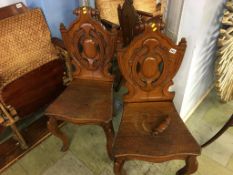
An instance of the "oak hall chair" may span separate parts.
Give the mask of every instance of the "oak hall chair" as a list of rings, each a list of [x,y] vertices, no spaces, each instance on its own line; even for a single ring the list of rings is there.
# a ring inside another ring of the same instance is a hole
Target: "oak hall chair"
[[[100,125],[104,129],[107,139],[107,150],[110,157],[112,157],[111,154],[112,144],[114,136],[114,132],[112,122],[112,99],[113,101],[112,92],[113,81],[114,77],[109,72],[116,42],[116,31],[107,31],[105,27],[101,23],[99,19],[99,13],[97,10],[86,7],[82,7],[75,10],[74,12],[78,17],[67,30],[62,23],[60,28],[65,46],[72,58],[72,62],[74,69],[73,76],[73,80],[63,93],[49,106],[46,113],[49,118],[48,127],[52,133],[63,141],[62,151],[66,151],[68,148],[68,141],[66,136],[57,128],[57,120],[67,121],[76,124],[93,124]]]
[[[0,43],[1,47],[0,54],[0,131],[7,127],[11,127],[16,138],[20,144],[21,148],[25,149],[32,143],[27,143],[27,138],[23,138],[16,124],[18,121],[30,116],[55,99],[62,91],[64,89],[63,80],[65,69],[64,59],[62,60],[52,41],[49,29],[44,17],[43,12],[39,9],[29,9],[22,3],[18,3],[6,7],[0,8]],[[1,159],[5,160],[6,156]]]
[[[186,46],[186,41],[182,39],[179,45],[175,45],[169,38],[156,29],[154,25],[145,24],[145,28],[144,32],[133,39],[129,46],[118,50],[118,62],[122,73],[126,81],[124,85],[128,88],[128,92],[124,97],[124,104],[122,120],[113,146],[114,166],[114,171],[116,175],[122,174],[122,168],[125,161],[134,159],[148,161],[157,163],[177,159],[186,160],[186,166],[177,172],[177,175],[185,175],[194,173],[198,169],[198,164],[196,158],[200,153],[200,147],[187,128],[177,112],[173,103],[175,93],[168,90],[173,83],[172,79],[176,73],[182,61]]]

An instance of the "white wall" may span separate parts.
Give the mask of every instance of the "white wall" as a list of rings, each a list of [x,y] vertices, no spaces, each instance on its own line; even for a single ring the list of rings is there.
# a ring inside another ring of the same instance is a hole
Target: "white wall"
[[[216,50],[216,43],[219,31],[220,25],[220,18],[223,12],[223,6],[226,0],[215,0],[214,2],[211,0],[184,0],[183,9],[180,22],[179,30],[177,35],[178,41],[183,37],[185,37],[187,41],[188,45],[183,62],[178,73],[174,79],[174,87],[176,94],[174,102],[182,118],[185,120],[187,119],[187,115],[192,109],[196,105],[211,86],[213,82],[214,78],[214,65]]]
[[[73,10],[78,7],[78,0],[69,0],[69,3],[67,3],[67,0],[26,0],[29,7],[31,8],[36,7],[40,7],[43,11],[44,13],[49,26],[52,34],[52,36],[61,38],[60,29],[60,23],[64,23],[67,26],[69,26],[71,22],[75,19],[75,15],[73,14]]]
[[[20,2],[24,2],[22,3],[26,4],[26,0],[0,0],[0,7],[6,6],[12,4]]]
[[[168,2],[167,13],[165,17],[166,21],[166,34],[174,41],[178,40],[177,39],[178,31],[179,30],[181,14],[182,14],[183,4],[184,0],[168,0]]]

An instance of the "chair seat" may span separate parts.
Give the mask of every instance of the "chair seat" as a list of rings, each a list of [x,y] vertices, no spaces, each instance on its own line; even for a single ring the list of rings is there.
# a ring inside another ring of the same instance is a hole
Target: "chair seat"
[[[200,147],[188,130],[174,107],[173,103],[169,102],[146,102],[144,103],[126,103],[124,107],[124,111],[118,134],[116,138],[113,150],[113,154],[118,158],[126,156],[136,158],[163,158],[172,156],[193,155],[200,155]],[[171,118],[170,124],[165,131],[155,136],[152,135],[151,132],[161,121],[165,116],[170,116]]]
[[[91,80],[87,80],[75,79],[65,90],[47,109],[45,113],[46,115],[55,117],[58,119],[64,120],[79,124],[90,123],[107,122],[111,120],[112,114],[112,82],[99,81]]]

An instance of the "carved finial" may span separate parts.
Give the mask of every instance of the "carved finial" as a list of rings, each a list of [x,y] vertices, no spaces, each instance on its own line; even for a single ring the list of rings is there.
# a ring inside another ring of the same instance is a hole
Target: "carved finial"
[[[187,42],[185,38],[182,38],[178,45],[180,47],[183,49],[185,49],[187,46]]]
[[[82,9],[82,13],[85,14],[87,14],[87,9],[88,11],[87,7],[83,7]]]
[[[62,24],[61,22],[60,26],[60,30],[65,30],[66,28],[63,22]]]

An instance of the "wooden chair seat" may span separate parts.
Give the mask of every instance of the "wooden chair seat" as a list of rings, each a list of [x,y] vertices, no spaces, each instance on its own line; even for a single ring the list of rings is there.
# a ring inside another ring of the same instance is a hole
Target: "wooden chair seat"
[[[46,111],[46,115],[55,116],[59,119],[73,122],[74,123],[79,124],[83,123],[83,124],[92,122],[95,123],[99,123],[103,122],[110,121],[112,117],[112,82],[105,82],[101,81],[87,80],[75,79],[57,99],[50,105]]]
[[[186,155],[200,155],[200,147],[188,130],[183,122],[179,116],[172,102],[146,102],[144,103],[129,103],[125,104],[124,109],[123,115],[120,127],[114,144],[113,153],[115,157],[137,157],[137,159],[147,160],[149,159],[156,160],[161,160],[161,158],[170,160],[172,156],[173,157],[185,154]],[[170,115],[171,121],[169,125],[166,130],[158,135],[153,135],[152,132],[159,124],[164,117]]]

